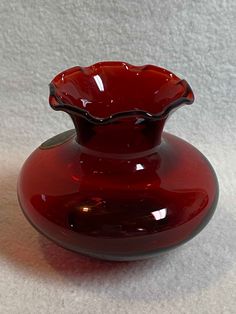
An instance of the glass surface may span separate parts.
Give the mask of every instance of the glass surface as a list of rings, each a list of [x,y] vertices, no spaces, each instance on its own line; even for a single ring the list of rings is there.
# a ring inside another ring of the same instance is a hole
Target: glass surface
[[[42,233],[64,247],[88,255],[105,259],[118,260],[133,260],[153,256],[159,252],[176,246],[192,238],[207,224],[215,209],[218,197],[218,185],[214,171],[205,157],[193,146],[173,135],[163,132],[163,127],[170,112],[184,103],[189,104],[193,102],[193,94],[188,83],[166,70],[150,65],[137,67],[121,62],[103,62],[86,68],[76,67],[59,74],[50,84],[50,104],[54,110],[62,110],[70,114],[75,125],[75,129],[62,133],[47,141],[34,151],[24,164],[18,182],[18,197],[24,213],[31,223]]]

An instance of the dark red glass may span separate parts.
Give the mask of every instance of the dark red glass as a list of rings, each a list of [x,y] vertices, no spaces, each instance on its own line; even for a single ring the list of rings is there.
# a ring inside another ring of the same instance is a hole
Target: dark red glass
[[[122,62],[102,62],[89,67],[75,67],[65,71],[56,76],[50,85],[50,104],[53,109],[66,111],[74,122],[75,130],[70,130],[54,137],[45,142],[31,154],[22,168],[18,183],[18,191],[19,201],[25,215],[36,229],[63,247],[88,255],[104,259],[117,260],[133,260],[152,256],[163,250],[171,248],[183,243],[193,237],[207,224],[215,209],[218,197],[218,186],[216,176],[209,162],[198,150],[188,143],[173,135],[163,132],[163,127],[170,113],[179,106],[192,103],[195,98],[188,83],[167,70],[152,65],[135,66]]]

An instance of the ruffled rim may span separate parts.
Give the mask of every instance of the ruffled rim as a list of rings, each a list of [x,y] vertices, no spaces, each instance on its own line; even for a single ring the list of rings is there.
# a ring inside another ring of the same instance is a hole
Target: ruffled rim
[[[124,111],[117,112],[106,117],[97,117],[92,114],[87,110],[74,105],[64,101],[57,94],[57,89],[53,81],[49,85],[50,91],[49,102],[50,106],[55,110],[65,111],[69,114],[83,117],[93,123],[98,124],[106,124],[111,122],[115,120],[133,116],[150,120],[159,120],[164,119],[168,116],[171,111],[184,104],[192,104],[194,100],[194,96],[191,88],[187,81],[179,79],[176,85],[181,84],[185,92],[181,96],[181,97],[166,105],[163,111],[156,113],[152,113],[148,111],[136,109],[132,110]],[[137,68],[140,72],[140,67],[144,71],[149,68],[160,69],[164,71],[168,71],[167,70],[157,67],[151,65],[141,66],[135,66],[122,62],[128,69],[132,67],[132,71]],[[101,62],[96,64],[86,68],[86,69],[90,69],[99,65],[108,64],[109,62]],[[71,71],[78,68],[83,72],[83,68],[75,67],[66,71]],[[63,72],[58,75],[63,75]],[[114,62],[110,62],[110,63],[114,64]],[[121,62],[116,62],[120,64]]]

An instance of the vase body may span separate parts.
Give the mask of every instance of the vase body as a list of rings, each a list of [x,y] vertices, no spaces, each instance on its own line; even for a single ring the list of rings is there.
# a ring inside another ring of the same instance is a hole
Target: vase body
[[[163,132],[163,128],[170,111],[181,104],[193,101],[191,89],[185,83],[173,93],[167,89],[157,100],[159,111],[154,113],[151,106],[145,111],[139,104],[140,94],[136,100],[137,108],[129,102],[130,109],[119,94],[106,86],[107,72],[101,64],[99,69],[104,76],[98,76],[97,72],[92,76],[100,92],[106,91],[106,95],[91,95],[94,87],[88,84],[80,78],[75,82],[74,69],[60,75],[60,80],[56,76],[51,87],[50,104],[57,110],[63,110],[70,114],[76,128],[60,134],[45,142],[29,156],[22,168],[18,183],[18,196],[23,212],[36,229],[63,247],[90,256],[111,260],[134,260],[153,256],[160,252],[177,246],[192,238],[204,227],[213,215],[218,197],[218,186],[216,176],[209,162],[198,150],[188,143],[173,135]],[[74,86],[88,85],[86,97],[79,97],[73,90]],[[111,100],[118,103],[122,109],[107,107]],[[112,62],[109,69],[116,79],[117,72]],[[150,92],[148,89],[142,102],[144,104]],[[83,109],[89,104],[94,107],[90,111]],[[63,78],[68,84],[58,87]],[[112,98],[107,99],[107,94],[113,94]],[[130,87],[127,83],[127,96]],[[99,103],[102,109],[96,109]],[[62,90],[67,97],[63,97]]]

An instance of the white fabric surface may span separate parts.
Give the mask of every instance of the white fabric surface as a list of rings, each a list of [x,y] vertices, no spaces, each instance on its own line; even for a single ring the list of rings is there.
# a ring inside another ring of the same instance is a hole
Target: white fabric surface
[[[1,0],[0,7],[0,173],[0,313],[38,313],[164,313],[173,314],[236,313],[236,212],[235,208],[236,164],[235,51],[236,0],[189,1],[185,0],[143,1],[124,0],[120,1],[92,0],[83,1],[61,0],[42,1],[18,0]],[[138,262],[124,263],[103,262],[80,256],[58,247],[37,233],[22,215],[16,197],[16,181],[21,165],[34,148],[53,135],[72,127],[72,123],[65,114],[51,110],[48,105],[48,83],[58,72],[75,65],[88,65],[103,60],[121,60],[140,65],[150,63],[162,66],[182,75],[192,85],[196,98],[195,104],[179,109],[169,120],[166,129],[192,143],[206,155],[216,170],[220,185],[220,197],[217,210],[209,225],[195,238],[183,246],[153,259]]]

